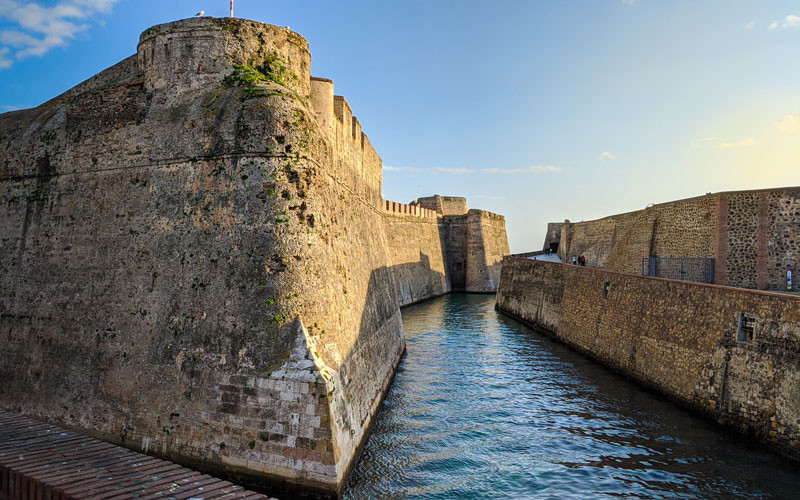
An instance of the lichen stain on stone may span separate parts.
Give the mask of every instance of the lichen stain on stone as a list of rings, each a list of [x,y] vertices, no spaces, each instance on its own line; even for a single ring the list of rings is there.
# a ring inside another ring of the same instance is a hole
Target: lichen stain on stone
[[[165,217],[162,217],[157,220],[155,224],[155,228],[159,231],[163,233],[171,233],[175,230],[175,225],[174,221]]]

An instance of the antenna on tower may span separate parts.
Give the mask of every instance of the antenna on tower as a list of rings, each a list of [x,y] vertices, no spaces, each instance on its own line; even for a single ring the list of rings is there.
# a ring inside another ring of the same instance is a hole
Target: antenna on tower
[[[230,17],[233,18],[234,16],[234,0],[230,0]]]

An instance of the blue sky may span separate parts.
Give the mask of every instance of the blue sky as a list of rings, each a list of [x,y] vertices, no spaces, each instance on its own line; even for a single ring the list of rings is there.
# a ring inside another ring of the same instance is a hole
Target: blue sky
[[[384,198],[406,202],[432,193],[467,196],[471,206],[505,214],[512,252],[541,249],[547,221],[584,220],[641,208],[648,204],[717,191],[800,185],[800,1],[699,0],[375,1],[301,1],[236,0],[236,16],[290,27],[310,40],[313,75],[334,79],[336,93],[346,96],[384,162]],[[135,52],[139,33],[151,25],[191,16],[200,9],[213,16],[227,16],[228,0],[116,0],[0,0],[0,112],[38,105]]]

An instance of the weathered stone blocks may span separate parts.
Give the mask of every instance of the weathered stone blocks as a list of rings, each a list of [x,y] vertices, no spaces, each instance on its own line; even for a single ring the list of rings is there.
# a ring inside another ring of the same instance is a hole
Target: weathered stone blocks
[[[791,456],[800,457],[800,390],[800,298],[794,296],[654,278],[588,268],[508,257],[504,260],[496,308],[537,326],[572,347],[693,409],[709,416],[718,422],[755,436]],[[742,340],[740,332],[743,317],[752,322],[753,338]]]
[[[766,290],[786,290],[786,265],[796,270],[800,264],[800,188],[777,188],[766,190],[726,192],[653,205],[642,210],[579,223],[562,224],[558,252],[562,262],[571,262],[572,255],[585,255],[588,266],[630,273],[641,273],[643,257],[664,257],[713,258],[715,262],[715,284]],[[548,242],[552,238],[548,227]]]
[[[254,486],[297,485],[331,495],[340,491],[405,348],[399,306],[451,291],[446,230],[443,220],[386,213],[381,195],[382,163],[344,99],[333,95],[332,82],[309,78],[310,57],[306,41],[290,30],[239,19],[196,18],[157,26],[143,33],[137,54],[37,108],[0,115],[0,339],[0,406],[51,420],[117,443],[225,475]],[[497,273],[498,249],[508,249],[501,217],[483,217],[495,226],[484,266]]]

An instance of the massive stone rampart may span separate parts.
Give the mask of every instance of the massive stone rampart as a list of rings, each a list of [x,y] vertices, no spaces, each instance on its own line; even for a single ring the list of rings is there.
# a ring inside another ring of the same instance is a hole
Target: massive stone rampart
[[[714,258],[714,282],[718,284],[766,290],[786,289],[786,265],[798,269],[800,263],[800,188],[777,188],[766,190],[726,192],[649,206],[642,210],[579,223],[566,222],[562,225],[558,253],[563,262],[571,262],[572,255],[584,255],[589,266],[631,273],[642,272],[642,258],[655,257]],[[553,240],[548,227],[548,243]]]
[[[800,297],[764,292],[662,279],[513,257],[505,257],[497,300],[497,308],[545,330],[559,340],[685,405],[727,425],[756,436],[790,455],[800,456]]]
[[[394,213],[381,198],[381,162],[344,98],[334,96],[332,81],[309,77],[310,55],[305,39],[287,29],[239,19],[196,18],[153,27],[142,34],[137,54],[37,108],[0,115],[0,271],[0,406],[59,423],[125,446],[230,476],[253,486],[298,485],[328,493],[339,492],[405,348],[399,306],[452,291],[448,255],[461,252],[478,277],[463,286],[467,291],[489,291],[507,247],[503,218],[494,214],[464,215],[477,228],[467,250],[448,247],[448,219],[435,213]]]

